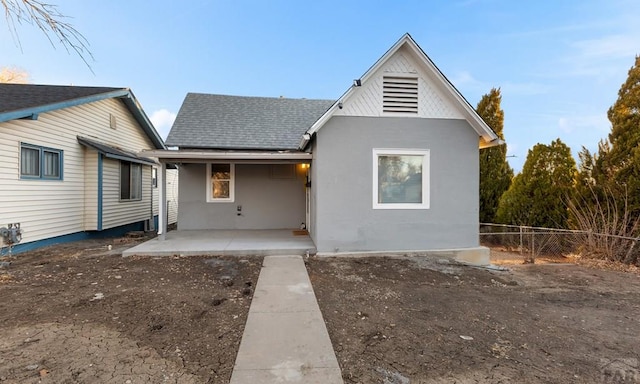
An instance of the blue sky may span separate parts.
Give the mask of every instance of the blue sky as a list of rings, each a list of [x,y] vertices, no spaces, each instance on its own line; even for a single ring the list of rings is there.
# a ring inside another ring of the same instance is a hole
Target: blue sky
[[[16,44],[4,22],[0,23],[0,66],[18,67],[28,72],[32,83],[46,84],[120,86],[131,88],[163,137],[167,134],[174,116],[187,92],[301,98],[337,98],[407,31],[473,106],[493,87],[501,87],[505,114],[505,134],[512,166],[519,171],[530,148],[538,142],[547,143],[559,137],[576,152],[583,146],[594,150],[611,129],[605,113],[616,99],[618,90],[640,50],[640,2],[633,0],[569,0],[547,1],[482,0],[420,1],[242,1],[191,1],[187,2],[126,0],[52,0],[62,13],[73,17],[69,21],[86,37],[95,60],[90,62],[93,74],[75,54],[69,54],[60,46],[53,48],[40,31],[28,25],[17,26],[21,47]]]

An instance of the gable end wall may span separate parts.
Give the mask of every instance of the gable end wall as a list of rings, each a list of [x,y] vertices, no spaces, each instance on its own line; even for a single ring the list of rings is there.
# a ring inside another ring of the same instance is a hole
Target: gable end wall
[[[429,250],[478,247],[478,158],[477,133],[463,120],[353,117],[334,117],[317,133],[313,164],[313,204],[315,216],[312,231],[319,252],[379,251],[406,250]],[[373,210],[373,148],[400,149],[428,149],[430,153],[430,208],[425,210]]]

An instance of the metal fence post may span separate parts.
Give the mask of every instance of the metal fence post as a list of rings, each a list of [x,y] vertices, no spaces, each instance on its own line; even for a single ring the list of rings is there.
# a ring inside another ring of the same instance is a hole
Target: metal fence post
[[[522,256],[523,252],[523,228],[521,225],[519,228],[520,235],[519,236],[519,245],[520,253]]]

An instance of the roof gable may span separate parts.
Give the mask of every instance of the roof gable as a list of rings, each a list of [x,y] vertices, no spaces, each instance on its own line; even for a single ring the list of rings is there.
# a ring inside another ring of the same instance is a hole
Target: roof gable
[[[365,116],[369,117],[390,116],[398,116],[398,113],[383,113],[383,105],[384,83],[385,78],[398,78],[415,79],[417,83],[417,112],[412,116],[426,118],[443,118],[464,119],[459,106],[440,85],[438,79],[434,79],[432,73],[424,69],[409,49],[405,46],[402,46],[370,75],[366,82],[361,82],[361,86],[355,87],[352,95],[342,102],[344,107],[335,111],[335,116]]]
[[[111,98],[120,99],[131,113],[158,150],[166,148],[163,141],[130,89],[126,88],[96,87],[67,86],[24,84],[2,84],[0,86],[0,122],[25,118],[36,119],[39,114],[80,105]]]
[[[267,150],[296,150],[303,134],[334,102],[333,100],[323,100],[251,97],[190,93],[185,98],[167,139],[167,145],[185,148],[232,149],[248,150],[252,149]]]
[[[399,74],[405,76],[415,75],[418,79],[419,92],[427,96],[420,98],[417,117],[452,118],[466,119],[480,137],[481,147],[486,146],[490,143],[499,143],[499,138],[477,113],[475,110],[435,65],[409,34],[405,34],[359,79],[350,87],[336,103],[307,130],[300,144],[300,149],[304,149],[313,135],[334,115],[385,116],[382,110],[382,79],[385,74]]]

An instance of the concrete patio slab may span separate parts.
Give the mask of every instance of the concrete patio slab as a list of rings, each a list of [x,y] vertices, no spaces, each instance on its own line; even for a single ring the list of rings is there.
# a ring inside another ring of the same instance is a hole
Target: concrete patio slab
[[[314,254],[316,250],[314,243],[308,235],[296,235],[294,230],[282,229],[284,230],[208,230],[170,231],[164,236],[164,240],[158,237],[145,242],[124,251],[122,256],[170,256],[179,255],[183,256],[198,255],[219,255],[252,256],[283,255],[281,254],[303,255],[308,252]]]
[[[339,366],[323,319],[303,261],[301,256],[266,256],[259,277],[231,379],[231,384],[276,383],[343,383]]]

